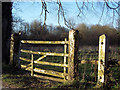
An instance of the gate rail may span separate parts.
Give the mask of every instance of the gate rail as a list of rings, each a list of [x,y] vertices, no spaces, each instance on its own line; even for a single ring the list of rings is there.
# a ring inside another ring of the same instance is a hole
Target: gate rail
[[[65,41],[40,41],[24,40],[20,40],[20,45],[23,44],[49,44],[64,45],[64,53],[58,53],[48,52],[44,52],[28,50],[20,49],[19,52],[20,50],[19,55],[21,52],[31,54],[31,59],[24,58],[20,56],[19,57],[18,66],[19,66],[24,69],[30,71],[31,71],[31,76],[40,77],[38,78],[53,80],[55,81],[62,82],[69,80],[69,81],[74,80],[77,78],[78,69],[76,68],[78,68],[78,64],[77,53],[76,53],[78,50],[78,38],[76,38],[78,34],[78,31],[70,30],[69,33],[69,38],[68,42],[66,38],[65,37]],[[54,71],[50,70],[46,70],[35,67],[34,64],[43,65],[47,65],[63,67],[64,69],[63,73],[61,72]],[[64,62],[63,64],[50,62],[43,61],[39,61],[46,57],[48,56],[59,56],[64,57]],[[35,54],[42,55],[44,55],[38,58],[39,59],[34,60],[34,56]],[[29,64],[27,65],[23,65],[19,62],[22,60],[23,61],[29,62]],[[43,74],[47,75],[51,75],[49,76],[44,76],[36,74],[34,72]],[[67,51],[67,44],[68,46],[68,54]],[[10,59],[13,60],[12,55]],[[68,65],[67,62],[67,57],[68,59]],[[68,74],[67,71],[67,67],[68,69]],[[56,77],[51,77],[51,76],[55,76]],[[14,47],[14,45],[11,46]],[[13,50],[12,48],[11,51]],[[10,52],[13,53],[15,52]]]
[[[68,78],[68,74],[66,74],[66,67],[68,67],[68,63],[67,65],[65,61],[66,59],[67,56],[68,58],[68,54],[66,53],[67,49],[66,51],[67,47],[67,44],[69,44],[68,40],[67,42],[65,37],[65,41],[37,41],[25,40],[21,40],[21,43],[28,44],[63,44],[64,46],[64,53],[58,53],[44,52],[33,51],[29,50],[25,50],[21,49],[20,51],[22,52],[31,54],[31,57],[33,58],[29,59],[25,59],[27,58],[20,57],[20,60],[27,61],[27,62],[31,62],[28,66],[28,67],[24,65],[21,65],[21,68],[24,68],[26,70],[31,71],[31,76],[33,76],[45,78],[39,75],[33,73],[35,72],[45,74],[58,77],[66,79]],[[55,66],[64,67],[64,73],[59,72],[50,70],[45,70],[38,68],[34,67],[34,63],[37,64],[44,65],[48,65]],[[54,63],[51,62],[39,61],[46,57],[48,56],[63,56],[64,58],[64,64]],[[35,54],[37,54],[44,55],[36,60],[32,59],[34,58],[33,56]],[[65,80],[60,79],[52,78],[53,80],[62,82]],[[51,77],[47,77],[47,79],[51,79]],[[31,68],[30,66],[31,64]]]
[[[69,81],[78,80],[78,63],[79,65],[78,56],[78,48],[79,44],[78,39],[79,36],[78,35],[79,32],[74,30],[70,30],[69,33],[68,42],[66,38],[65,41],[40,41],[22,40],[17,42],[21,42],[18,44],[55,44],[59,45],[60,44],[64,45],[64,53],[59,53],[47,52],[43,52],[28,50],[20,49],[19,47],[19,52],[22,52],[31,54],[31,59],[24,58],[19,56],[19,58],[18,65],[25,69],[26,70],[31,71],[31,76],[39,77],[39,78],[52,80],[56,81],[61,82]],[[99,37],[99,55],[98,60],[93,60],[89,61],[81,60],[81,64],[90,63],[92,63],[98,65],[98,75],[97,86],[101,85],[106,83],[106,74],[108,66],[108,65],[110,61],[108,57],[109,53],[108,55],[108,39],[105,34],[104,34]],[[34,64],[47,65],[55,66],[64,67],[64,73],[50,70],[46,70],[35,67],[34,68]],[[64,57],[64,64],[54,63],[53,62],[39,61],[48,56],[59,56]],[[14,40],[15,40],[13,36],[14,36],[12,33],[11,38],[11,42],[10,55],[10,63],[13,64],[14,60],[15,48],[16,48]],[[31,63],[27,65],[20,65],[20,60],[26,61]],[[54,76],[57,78],[55,78],[48,76],[44,76],[33,73],[35,72],[48,75]],[[38,58],[39,59],[34,60],[34,54],[42,55],[44,55]],[[68,46],[68,54],[67,51],[67,44]],[[119,66],[120,65],[120,61],[118,61]],[[68,68],[68,72],[67,74],[67,69],[65,68]],[[67,62],[67,57],[68,59],[68,65]]]

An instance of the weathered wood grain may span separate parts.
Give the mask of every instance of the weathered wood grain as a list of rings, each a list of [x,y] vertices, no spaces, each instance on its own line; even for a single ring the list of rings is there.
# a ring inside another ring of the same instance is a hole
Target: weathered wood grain
[[[68,45],[69,50],[68,63],[68,80],[75,80],[77,78],[78,74],[78,31],[72,30],[70,31],[69,32],[69,47]]]
[[[68,53],[67,52],[67,45],[65,44],[64,47],[64,54]],[[66,56],[64,56],[64,64],[66,64]],[[66,74],[66,67],[64,67],[64,74]],[[65,39],[65,42],[67,41],[66,37]],[[66,78],[67,77],[64,77],[64,81]]]
[[[26,65],[21,65],[21,68],[26,70],[31,71],[31,67],[27,67]]]
[[[55,56],[64,56],[68,57],[68,54],[61,53],[57,53],[45,52],[40,52],[36,51],[26,50],[21,49],[21,52],[33,54],[38,54],[42,55]]]
[[[49,62],[41,61],[35,61],[33,62],[37,64],[48,65],[57,66],[64,67],[68,67],[68,65],[66,64],[62,64]]]
[[[13,62],[14,50],[14,38],[12,33],[11,37],[10,46],[10,63],[12,66]]]
[[[34,61],[39,61],[48,56],[46,55],[44,55],[40,57],[36,60]]]
[[[64,82],[64,79],[55,78],[51,77],[45,76],[34,74],[34,76],[39,78],[46,79],[59,82]]]
[[[103,83],[105,83],[105,75],[107,67],[108,57],[108,43],[107,38],[105,34],[104,34],[100,36],[99,39],[99,54],[98,67],[98,82]]]
[[[98,65],[98,60],[91,60],[89,61],[85,60],[81,60],[81,62],[79,63],[84,64],[96,64],[97,63]]]
[[[68,75],[63,73],[50,70],[44,70],[39,68],[35,68],[34,71],[35,72],[45,74],[53,76],[55,76],[63,78]]]
[[[31,62],[31,60],[26,58],[20,57],[19,58],[19,59],[24,61]]]
[[[34,62],[33,53],[31,56],[31,76],[33,76],[34,72]]]
[[[21,40],[21,43],[25,43],[28,44],[26,43],[33,44],[68,44],[70,42],[66,41],[67,42],[63,41],[37,41],[25,40]]]

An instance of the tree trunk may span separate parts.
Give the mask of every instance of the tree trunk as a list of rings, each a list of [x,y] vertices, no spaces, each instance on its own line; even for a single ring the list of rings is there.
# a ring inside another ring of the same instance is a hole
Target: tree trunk
[[[2,2],[2,62],[7,63],[5,64],[9,64],[10,56],[10,39],[12,28],[12,2]]]

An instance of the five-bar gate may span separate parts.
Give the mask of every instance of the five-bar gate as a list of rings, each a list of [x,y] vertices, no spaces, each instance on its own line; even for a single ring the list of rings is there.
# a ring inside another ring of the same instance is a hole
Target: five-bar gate
[[[26,70],[31,71],[31,76],[39,77],[39,78],[52,80],[60,82],[63,82],[67,80],[73,80],[77,77],[77,73],[78,69],[77,71],[78,65],[77,60],[78,60],[76,55],[78,54],[76,52],[78,51],[77,42],[75,42],[79,39],[76,38],[78,34],[78,32],[73,30],[69,31],[69,38],[68,42],[66,38],[65,37],[65,41],[37,41],[25,40],[21,40],[21,44],[56,44],[60,45],[60,44],[64,45],[64,53],[60,53],[46,52],[35,51],[31,50],[27,50],[21,49],[20,52],[31,54],[31,59],[23,58],[24,57],[19,57],[20,62],[21,60],[24,61],[29,62],[27,63],[29,64],[25,65],[20,64],[21,68],[25,69]],[[64,69],[64,71],[63,72],[59,72],[51,70],[47,70],[41,69],[37,67],[36,68],[34,64],[43,65],[47,65],[63,67]],[[47,57],[48,56],[59,56],[64,57],[64,62],[63,64],[50,62],[42,61],[41,61],[42,59]],[[35,54],[42,55],[42,56],[35,60],[34,57]],[[42,75],[41,75],[41,74],[45,74],[48,76]],[[67,45],[68,47],[68,54],[67,51]],[[40,74],[39,75],[35,73],[42,73]],[[68,64],[66,63],[67,61],[68,59]]]

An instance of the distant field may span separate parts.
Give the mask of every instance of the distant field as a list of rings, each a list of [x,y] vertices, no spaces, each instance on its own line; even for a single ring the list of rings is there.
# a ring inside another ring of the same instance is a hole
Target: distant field
[[[98,60],[99,47],[95,46],[80,46],[79,49],[79,53],[78,51],[79,54],[78,59],[81,60]],[[36,51],[47,52],[53,52],[60,53],[64,52],[64,45],[24,45],[20,48],[27,50],[25,49],[30,50]],[[120,47],[111,47],[110,45],[109,49],[108,53],[109,51],[109,59],[115,59],[120,60]]]

